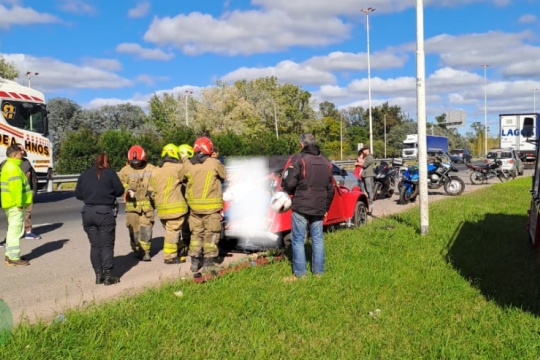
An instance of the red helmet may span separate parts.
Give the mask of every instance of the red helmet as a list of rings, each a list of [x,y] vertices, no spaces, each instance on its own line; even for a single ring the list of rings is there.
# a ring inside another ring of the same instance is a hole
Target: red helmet
[[[212,141],[207,137],[199,137],[195,142],[193,149],[194,152],[200,152],[207,155],[211,155],[213,153],[214,149]]]
[[[137,145],[136,145],[134,146],[133,146],[129,149],[127,157],[128,157],[128,161],[138,160],[139,161],[146,161],[146,154],[144,150],[141,146]]]

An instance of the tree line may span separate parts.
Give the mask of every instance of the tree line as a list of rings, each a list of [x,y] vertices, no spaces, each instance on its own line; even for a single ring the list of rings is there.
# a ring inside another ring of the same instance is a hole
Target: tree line
[[[211,138],[222,156],[253,156],[286,155],[299,151],[298,135],[304,132],[314,133],[324,154],[331,159],[355,159],[359,143],[367,144],[369,140],[369,109],[354,106],[338,109],[333,103],[326,101],[316,105],[309,92],[296,85],[280,83],[275,76],[251,80],[241,80],[230,84],[219,81],[214,87],[203,88],[196,98],[188,94],[162,93],[151,96],[147,110],[132,104],[107,105],[94,109],[84,109],[74,101],[66,98],[53,98],[48,101],[50,137],[53,143],[56,173],[79,173],[91,166],[94,158],[101,151],[106,151],[110,157],[114,168],[119,169],[125,164],[127,151],[134,143],[145,147],[149,162],[158,163],[163,145],[170,143],[178,145],[184,143],[193,144],[197,137],[205,135]],[[401,157],[402,143],[407,134],[417,133],[417,123],[403,112],[400,107],[384,103],[372,108],[373,148],[376,157]],[[455,129],[446,129],[444,113],[428,124],[428,133],[449,137],[450,148],[464,148],[474,153],[482,152],[483,136],[483,124],[473,123],[472,131],[463,136]],[[13,79],[17,76],[11,64],[0,58],[0,76]]]

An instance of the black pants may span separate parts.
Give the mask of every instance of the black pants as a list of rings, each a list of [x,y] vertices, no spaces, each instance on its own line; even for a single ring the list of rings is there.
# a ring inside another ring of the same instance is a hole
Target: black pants
[[[90,257],[93,269],[103,268],[105,270],[113,269],[113,264],[115,237],[116,220],[111,206],[101,205],[84,205],[82,212],[82,219],[84,231],[87,233],[91,246]]]

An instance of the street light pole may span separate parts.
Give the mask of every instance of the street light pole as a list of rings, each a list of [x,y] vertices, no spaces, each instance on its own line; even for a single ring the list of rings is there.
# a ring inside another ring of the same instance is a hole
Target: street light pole
[[[386,118],[387,116],[385,112],[384,117],[384,157],[386,160],[387,154],[387,146],[386,129]]]
[[[278,123],[277,110],[275,102],[272,102],[274,111],[275,129],[276,135],[276,139],[280,138],[279,137],[278,128]]]
[[[369,14],[376,9],[372,7],[368,7],[367,9],[361,9],[360,11],[366,15],[366,21],[367,43],[367,58],[368,80],[368,95],[369,117],[369,129],[370,149],[370,153],[373,153],[373,141],[372,118],[372,114],[371,91],[370,67],[370,43],[369,38],[370,40],[369,31]]]
[[[340,111],[340,160],[343,160],[343,115]]]
[[[31,80],[30,80],[32,76],[36,76],[40,74],[37,72],[35,72],[27,71],[26,74],[28,82],[28,84],[27,82],[29,88],[31,88]]]
[[[487,147],[487,75],[486,77],[487,71],[487,67],[489,67],[489,65],[485,64],[484,65],[480,65],[484,67],[484,148],[485,152],[484,153],[486,157],[488,152]]]
[[[188,120],[188,99],[191,94],[194,92],[186,90],[185,93],[185,113],[186,121],[186,125],[187,127],[189,123]]]

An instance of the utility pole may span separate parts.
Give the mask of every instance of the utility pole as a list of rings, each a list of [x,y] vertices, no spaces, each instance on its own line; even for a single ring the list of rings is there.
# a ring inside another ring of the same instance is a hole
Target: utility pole
[[[484,150],[485,150],[484,154],[487,158],[488,149],[487,148],[487,78],[486,73],[487,75],[487,68],[491,65],[483,64],[485,65],[481,65],[484,69]]]
[[[370,149],[370,153],[373,154],[373,139],[372,114],[371,91],[370,60],[370,52],[369,19],[369,14],[376,9],[372,7],[368,7],[367,9],[361,9],[360,11],[366,15],[366,21],[367,43],[367,58],[368,80],[368,95],[369,117],[369,127]]]
[[[27,80],[27,84],[30,89],[31,87],[31,78],[32,76],[36,76],[40,74],[38,72],[34,72],[28,71],[26,73]]]
[[[190,91],[186,90],[185,93],[185,113],[186,121],[186,125],[187,127],[189,123],[188,118],[188,100],[190,95],[193,94],[193,91]]]

